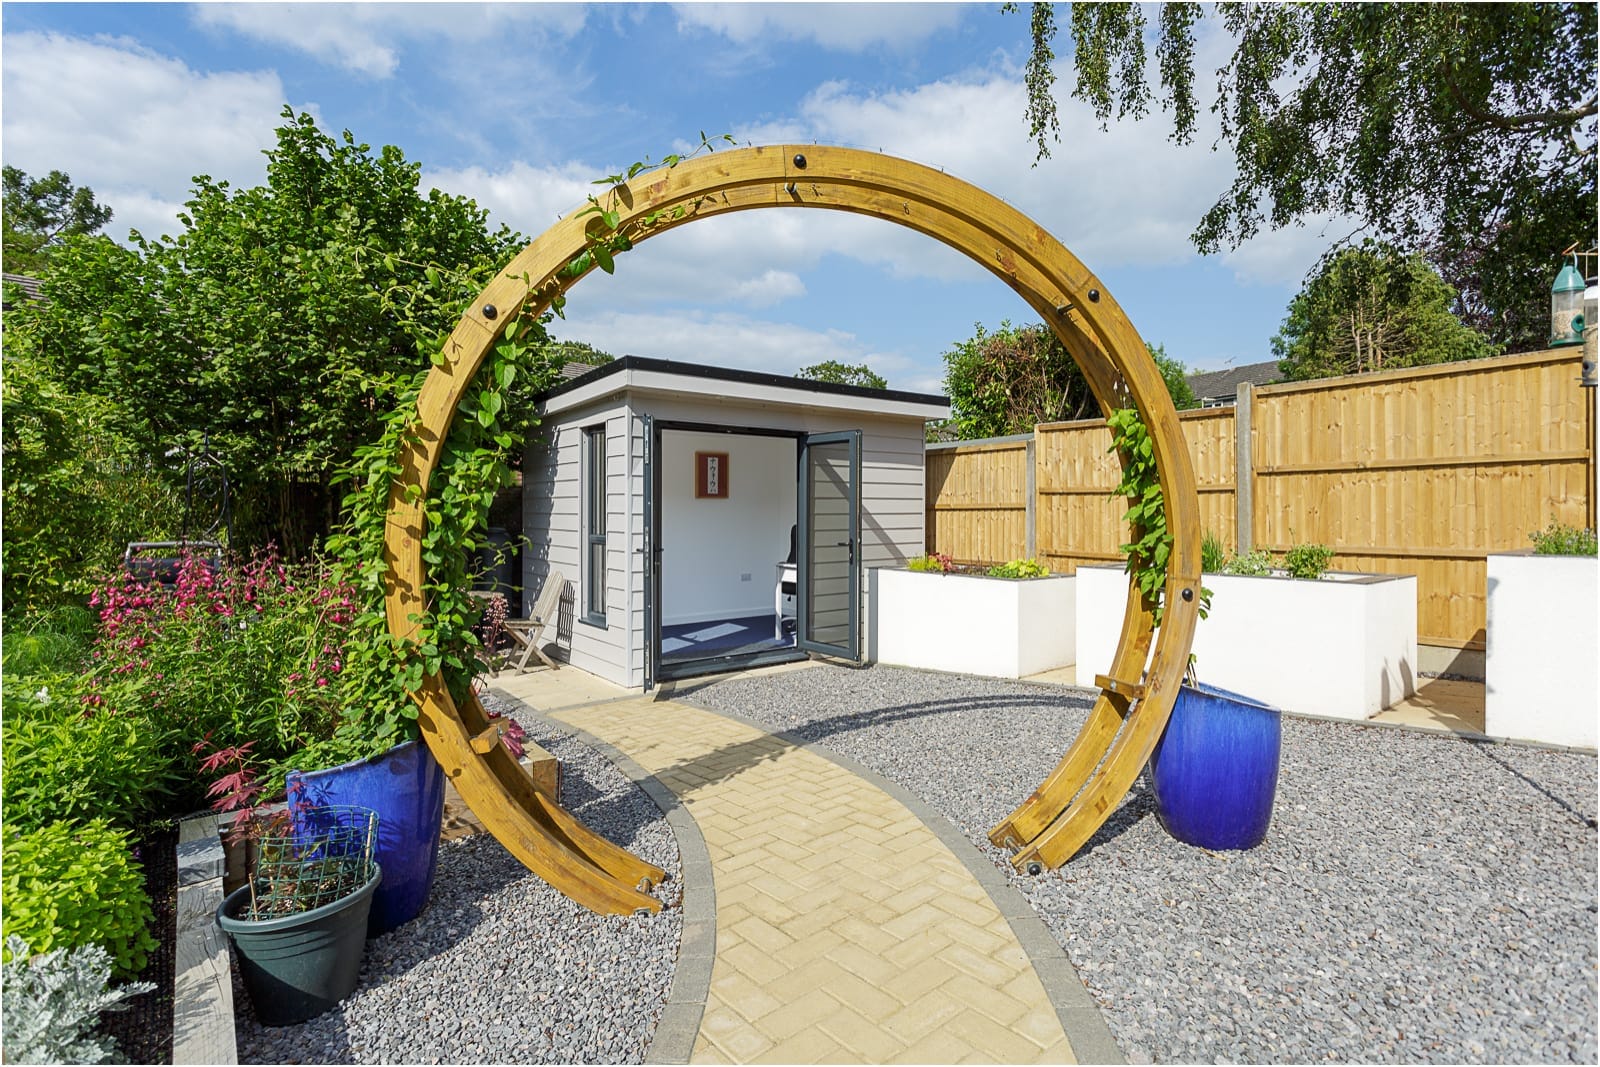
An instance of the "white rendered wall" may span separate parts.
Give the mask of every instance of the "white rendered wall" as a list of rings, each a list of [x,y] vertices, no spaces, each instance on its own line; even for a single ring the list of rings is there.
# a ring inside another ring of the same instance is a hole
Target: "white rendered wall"
[[[1600,720],[1600,635],[1597,631],[1597,605],[1600,601],[1600,560],[1595,557],[1543,556],[1528,553],[1490,554],[1487,559],[1486,728],[1488,735],[1591,748],[1597,746],[1597,724]]]
[[[877,662],[994,677],[1019,678],[1072,664],[1075,649],[1074,578],[1067,575],[1041,579],[1011,580],[969,575],[922,573],[881,567],[872,571],[874,644]]]
[[[1335,573],[1321,580],[1205,574],[1202,583],[1214,593],[1209,616],[1200,622],[1193,645],[1198,679],[1294,713],[1363,720],[1416,692],[1416,577]],[[1120,566],[1080,566],[1077,571],[1077,672],[1080,683],[1091,684],[1095,675],[1107,673],[1116,648],[1126,601],[1128,577]]]
[[[774,602],[775,565],[788,555],[790,528],[795,524],[797,443],[793,438],[666,430],[662,432],[661,465],[662,622],[666,625],[772,613]],[[695,452],[728,453],[727,498],[698,500],[695,495]]]

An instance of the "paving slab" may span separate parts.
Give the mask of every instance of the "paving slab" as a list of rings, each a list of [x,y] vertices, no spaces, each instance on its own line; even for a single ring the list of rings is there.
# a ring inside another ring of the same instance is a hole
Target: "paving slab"
[[[1001,907],[960,856],[899,797],[837,760],[746,722],[666,700],[638,697],[579,701],[547,714],[616,750],[672,792],[697,825],[709,855],[716,905],[714,962],[689,1062],[941,1062],[1076,1063],[1058,999],[1053,999]],[[524,681],[517,696],[547,710],[551,700]]]
[[[1450,732],[1470,736],[1483,736],[1485,728],[1486,687],[1484,683],[1466,680],[1433,678],[1421,681],[1414,695],[1400,701],[1371,718],[1371,722],[1396,724]]]

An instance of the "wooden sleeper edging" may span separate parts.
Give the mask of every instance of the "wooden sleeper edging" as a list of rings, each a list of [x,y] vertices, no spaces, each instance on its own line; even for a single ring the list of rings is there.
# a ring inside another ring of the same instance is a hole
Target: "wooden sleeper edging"
[[[235,1027],[230,954],[226,939],[216,922],[215,913],[223,898],[224,852],[215,815],[205,815],[180,821],[177,860],[176,938],[174,972],[172,1064],[238,1064]]]

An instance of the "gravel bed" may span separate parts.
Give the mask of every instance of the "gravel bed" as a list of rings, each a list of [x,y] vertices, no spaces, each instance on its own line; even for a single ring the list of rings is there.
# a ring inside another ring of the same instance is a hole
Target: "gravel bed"
[[[530,735],[563,762],[563,803],[593,829],[669,872],[657,894],[668,906],[656,916],[600,917],[571,902],[524,869],[492,836],[482,834],[441,844],[438,871],[428,906],[416,920],[368,943],[359,987],[335,1010],[302,1025],[267,1029],[257,1023],[235,971],[236,1026],[242,1063],[641,1063],[654,1033],[674,974],[681,930],[679,858],[671,828],[648,797],[603,757],[541,719],[518,715]]]
[[[1074,962],[1124,1051],[1135,1062],[1596,1062],[1597,760],[1588,755],[1285,717],[1277,808],[1267,842],[1247,853],[1213,853],[1176,843],[1160,828],[1142,781],[1073,862],[1033,879],[1016,874],[986,832],[1037,786],[1075,737],[1093,698],[1085,692],[885,667],[854,669],[820,665],[809,670],[734,678],[679,691],[677,699],[745,716],[816,742],[894,779],[953,821],[1024,893]]]

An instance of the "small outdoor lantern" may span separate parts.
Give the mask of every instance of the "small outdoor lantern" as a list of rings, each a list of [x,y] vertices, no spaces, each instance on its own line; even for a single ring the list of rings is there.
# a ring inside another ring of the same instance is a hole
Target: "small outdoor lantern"
[[[1583,342],[1584,326],[1582,307],[1585,282],[1577,268],[1575,255],[1574,261],[1563,266],[1551,288],[1551,335],[1548,343],[1553,347],[1579,344]]]

